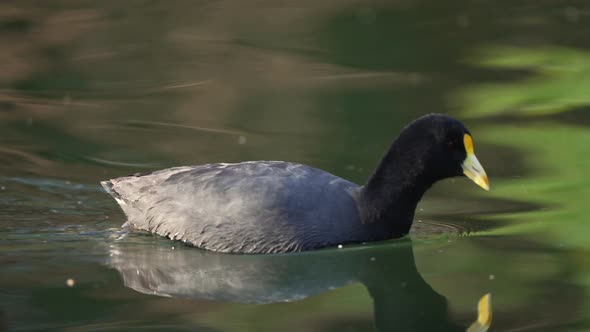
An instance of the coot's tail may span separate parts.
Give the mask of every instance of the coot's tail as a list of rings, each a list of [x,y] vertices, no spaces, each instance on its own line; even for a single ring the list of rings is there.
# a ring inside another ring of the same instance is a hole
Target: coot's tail
[[[128,211],[129,206],[128,205],[119,192],[117,192],[114,188],[114,184],[111,180],[107,180],[105,181],[101,181],[100,183],[106,192],[112,196],[116,201],[119,205],[127,217],[129,216]],[[130,225],[128,220],[121,226],[123,227],[127,227]]]
[[[114,189],[114,184],[111,180],[107,180],[105,181],[101,181],[100,183],[107,193],[111,195],[123,209],[125,213],[126,212],[125,208],[127,204],[125,200],[121,195],[121,194]]]
[[[119,194],[113,189],[113,183],[109,180],[105,180],[107,181],[101,181],[100,183],[107,193],[108,193],[115,198],[120,198]]]
[[[145,220],[144,211],[152,205],[153,201],[147,193],[150,189],[157,188],[167,179],[172,175],[185,171],[193,169],[193,167],[177,167],[149,173],[139,173],[103,181],[100,182],[105,191],[115,199],[127,217],[127,221],[123,226],[127,226],[131,224],[140,224],[142,229],[149,229],[142,224],[149,222]]]

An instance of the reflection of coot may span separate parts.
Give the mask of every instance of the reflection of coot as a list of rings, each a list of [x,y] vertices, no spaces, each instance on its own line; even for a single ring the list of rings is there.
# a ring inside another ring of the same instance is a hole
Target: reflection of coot
[[[385,240],[400,237],[409,232],[417,204],[427,189],[440,179],[465,175],[484,188],[490,189],[486,173],[475,156],[471,134],[460,122],[445,115],[433,114],[419,118],[402,130],[367,183],[363,187],[321,170],[300,164],[277,161],[261,161],[232,164],[213,164],[171,168],[150,173],[129,176],[102,182],[104,189],[115,198],[129,219],[125,225],[186,242],[197,247],[219,252],[250,253],[272,253],[302,251],[343,244]]]
[[[434,291],[419,274],[416,268],[410,239],[394,243],[375,246],[365,246],[283,255],[241,255],[223,254],[183,247],[173,249],[168,245],[164,247],[161,242],[140,244],[121,241],[112,247],[109,265],[117,269],[123,278],[126,286],[142,293],[155,295],[245,303],[265,303],[295,301],[358,281],[366,286],[374,302],[374,320],[378,331],[466,331],[449,321],[446,299]]]

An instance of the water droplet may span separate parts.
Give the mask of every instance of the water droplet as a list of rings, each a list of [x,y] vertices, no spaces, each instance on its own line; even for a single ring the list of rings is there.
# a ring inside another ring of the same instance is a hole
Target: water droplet
[[[66,281],[66,285],[69,287],[73,287],[75,284],[75,280],[72,278],[68,278]]]
[[[340,249],[344,247],[340,244],[341,245],[338,245],[339,250]]]
[[[494,274],[490,274],[489,276],[489,280],[494,280],[495,279],[495,275]]]

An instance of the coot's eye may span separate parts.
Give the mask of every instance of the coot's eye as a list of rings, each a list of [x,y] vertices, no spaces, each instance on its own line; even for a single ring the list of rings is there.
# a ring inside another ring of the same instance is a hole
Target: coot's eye
[[[450,150],[451,149],[455,148],[456,145],[454,141],[449,141],[447,142],[447,146]]]

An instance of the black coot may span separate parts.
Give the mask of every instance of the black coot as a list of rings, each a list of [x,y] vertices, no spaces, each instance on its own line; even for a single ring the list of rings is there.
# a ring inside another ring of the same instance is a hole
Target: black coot
[[[428,188],[441,179],[464,175],[486,190],[490,188],[486,174],[473,152],[473,143],[469,131],[458,121],[446,115],[432,114],[417,119],[403,129],[365,185],[361,186],[321,170],[305,165],[279,161],[259,161],[230,164],[212,164],[171,168],[146,174],[128,176],[102,182],[103,187],[116,199],[127,216],[126,226],[147,231],[185,242],[200,248],[221,252],[248,253],[276,253],[308,250],[343,244],[384,240],[403,236],[409,232],[417,203]]]

